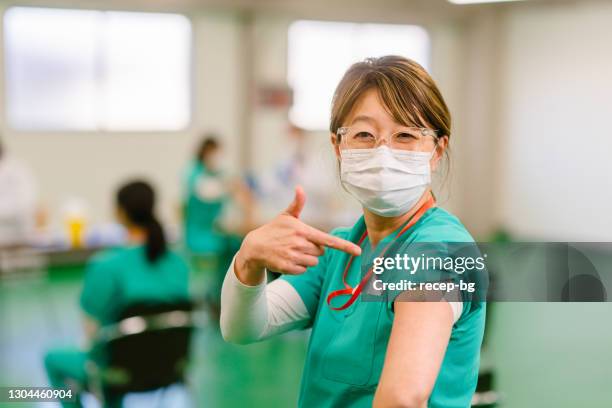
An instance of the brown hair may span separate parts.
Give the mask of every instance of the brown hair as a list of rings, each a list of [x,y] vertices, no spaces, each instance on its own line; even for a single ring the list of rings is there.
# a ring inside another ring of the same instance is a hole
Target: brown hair
[[[216,149],[220,146],[218,139],[216,135],[212,133],[206,133],[202,139],[196,151],[195,160],[198,162],[202,160],[203,156]]]
[[[439,137],[445,136],[450,137],[451,116],[447,106],[441,94],[432,78],[421,65],[407,58],[392,55],[378,58],[369,58],[364,61],[353,64],[345,74],[336,88],[332,103],[332,110],[330,124],[330,131],[335,134],[339,127],[343,126],[347,117],[362,94],[366,91],[373,88],[377,89],[383,103],[394,120],[405,126],[416,126],[436,129]]]

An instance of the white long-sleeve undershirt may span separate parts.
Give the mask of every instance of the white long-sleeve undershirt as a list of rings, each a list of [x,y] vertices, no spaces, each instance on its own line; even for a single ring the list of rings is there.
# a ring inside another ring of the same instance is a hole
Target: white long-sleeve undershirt
[[[221,304],[220,327],[223,338],[227,341],[238,344],[245,344],[258,341],[295,329],[306,327],[311,317],[300,295],[292,285],[283,279],[278,279],[266,285],[266,276],[260,284],[253,286],[245,285],[236,277],[233,260],[224,279],[221,296]],[[463,302],[448,302],[452,310],[454,324],[461,315],[463,308]]]
[[[223,283],[221,298],[221,311],[220,322],[221,332],[224,339],[233,343],[244,344],[257,341],[298,328],[304,328],[310,319],[310,315],[298,292],[286,280],[278,279],[266,285],[266,276],[257,286],[248,286],[239,281],[234,271],[234,261],[232,261]]]

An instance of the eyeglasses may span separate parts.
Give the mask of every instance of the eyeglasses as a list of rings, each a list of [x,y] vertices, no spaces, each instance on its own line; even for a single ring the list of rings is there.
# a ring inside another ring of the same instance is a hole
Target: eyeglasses
[[[436,130],[418,127],[407,127],[394,133],[387,137],[376,134],[369,128],[356,126],[354,127],[340,127],[336,133],[340,140],[340,145],[341,149],[368,149],[378,147],[384,137],[389,147],[393,149],[412,151],[422,151],[427,147],[426,142],[432,137],[435,146],[439,138]]]

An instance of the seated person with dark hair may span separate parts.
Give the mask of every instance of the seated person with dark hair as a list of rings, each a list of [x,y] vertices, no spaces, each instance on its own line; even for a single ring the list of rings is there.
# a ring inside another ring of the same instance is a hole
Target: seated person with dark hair
[[[80,304],[85,314],[84,328],[87,340],[92,340],[100,327],[117,321],[123,310],[131,305],[141,303],[167,303],[189,299],[189,274],[187,266],[179,256],[168,249],[163,230],[154,213],[155,194],[151,186],[144,182],[138,181],[124,185],[117,193],[117,218],[127,228],[128,244],[123,247],[105,251],[95,256],[88,264],[80,300]],[[45,357],[45,366],[52,386],[57,388],[75,386],[79,389],[85,389],[89,381],[86,368],[89,352],[75,348],[65,348],[50,350]],[[71,403],[65,406],[76,406]]]

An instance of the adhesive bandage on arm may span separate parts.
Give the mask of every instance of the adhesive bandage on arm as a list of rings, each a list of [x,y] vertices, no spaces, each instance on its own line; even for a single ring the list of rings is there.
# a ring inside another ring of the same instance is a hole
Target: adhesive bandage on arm
[[[457,322],[461,316],[463,309],[463,302],[455,301],[448,301],[449,306],[450,305],[453,315],[453,323]]]

